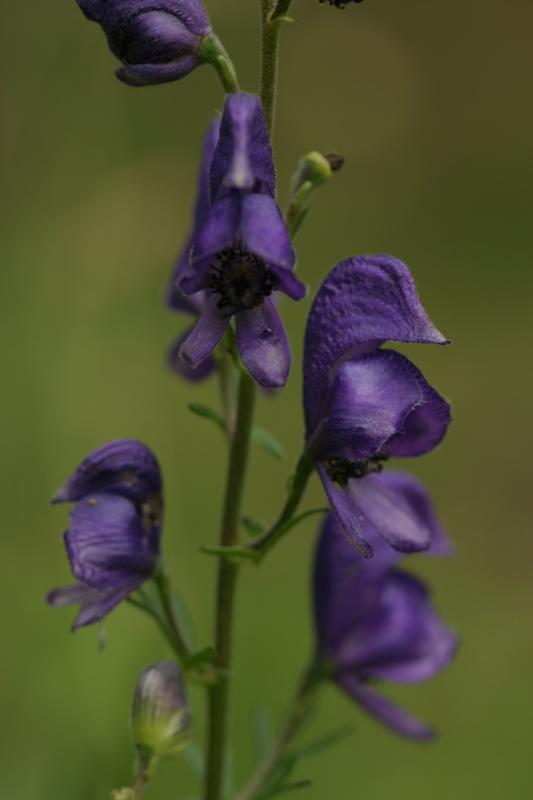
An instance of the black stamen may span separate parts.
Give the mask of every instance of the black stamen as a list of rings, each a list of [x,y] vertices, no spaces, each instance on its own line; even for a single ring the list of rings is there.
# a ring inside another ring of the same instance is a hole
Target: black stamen
[[[211,271],[208,284],[212,291],[220,295],[218,308],[225,311],[228,317],[240,311],[250,310],[262,303],[264,298],[270,296],[276,285],[276,277],[263,260],[254,254],[239,248],[227,248],[219,253],[211,266]]]
[[[365,460],[359,461],[350,461],[346,459],[338,458],[329,458],[325,464],[327,473],[331,480],[342,486],[346,486],[349,479],[360,479],[369,474],[382,472],[383,466],[383,462],[388,460],[388,456],[381,454],[377,454]]]

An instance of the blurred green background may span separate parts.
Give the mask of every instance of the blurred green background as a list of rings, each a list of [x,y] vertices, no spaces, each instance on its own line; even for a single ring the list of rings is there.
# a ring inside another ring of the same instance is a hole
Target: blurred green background
[[[439,742],[425,747],[395,739],[333,689],[325,690],[309,738],[351,722],[355,735],[298,770],[297,777],[313,779],[307,798],[431,799],[531,797],[533,542],[530,536],[531,344],[533,129],[531,29],[533,10],[530,0],[367,1],[341,12],[310,0],[294,0],[298,24],[285,31],[276,143],[281,199],[300,153],[313,148],[340,151],[348,165],[316,198],[299,242],[299,273],[315,289],[330,266],[353,253],[389,251],[410,264],[431,317],[454,342],[451,348],[410,348],[410,354],[454,404],[455,423],[439,451],[406,466],[425,478],[458,550],[454,559],[440,562],[414,558],[411,563],[432,580],[440,610],[464,638],[457,664],[427,685],[390,689],[390,695],[440,729]],[[1,339],[4,344],[2,405],[2,625],[0,797],[16,800],[98,800],[131,778],[128,707],[136,675],[147,664],[169,654],[149,622],[124,605],[107,621],[108,648],[100,655],[96,628],[69,635],[72,610],[53,611],[42,602],[46,589],[70,580],[61,540],[67,510],[46,506],[52,493],[88,451],[111,438],[138,437],[154,448],[165,471],[167,505],[165,550],[178,585],[193,611],[199,643],[209,642],[215,564],[198,550],[216,537],[226,453],[221,436],[186,410],[188,401],[217,402],[215,382],[198,387],[182,384],[164,368],[165,349],[186,321],[165,311],[162,298],[172,263],[189,225],[200,138],[221,98],[215,76],[203,68],[182,83],[138,91],[125,88],[112,77],[115,64],[96,25],[86,22],[73,0],[29,0],[4,7],[0,35],[2,88]],[[233,767],[240,782],[254,761],[253,719],[257,709],[269,707],[278,722],[311,647],[309,573],[315,522],[294,532],[259,571],[246,570],[240,587],[236,650]],[[299,363],[308,301],[283,309],[294,344],[295,366],[286,392],[260,401],[259,417],[296,458],[302,434]],[[212,22],[237,62],[245,89],[257,87],[258,20],[256,0],[209,0]],[[254,457],[246,510],[267,521],[281,503],[287,472],[259,450]],[[186,763],[166,763],[148,797],[184,800],[198,796],[194,777]],[[203,735],[202,694],[193,689],[197,733]],[[307,507],[324,501],[314,479]]]

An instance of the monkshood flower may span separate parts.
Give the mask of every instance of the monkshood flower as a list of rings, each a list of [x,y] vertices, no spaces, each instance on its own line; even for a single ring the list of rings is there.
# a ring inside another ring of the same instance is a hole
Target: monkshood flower
[[[131,440],[119,440],[107,444],[90,454],[80,465],[53,498],[52,503],[74,503],[64,541],[73,574],[78,582],[73,585],[53,590],[47,596],[47,602],[56,607],[80,603],[79,614],[74,624],[74,629],[99,621],[154,573],[160,554],[160,536],[162,513],[162,487],[159,465],[151,451],[141,443]]]
[[[372,557],[372,549],[363,532],[364,525],[369,524],[397,550],[407,552],[428,549],[431,539],[430,528],[414,515],[380,473],[384,462],[391,457],[419,456],[435,448],[444,436],[450,421],[450,406],[426,381],[421,372],[403,355],[380,347],[386,341],[445,344],[446,340],[430,321],[420,303],[412,276],[403,263],[389,256],[362,256],[344,261],[332,270],[318,291],[311,310],[306,331],[304,365],[304,403],[308,452],[315,462],[333,510],[348,537],[367,558]]]
[[[196,233],[188,271],[180,277],[178,285],[183,293],[195,296],[202,291],[205,308],[201,317],[181,347],[180,356],[194,369],[209,358],[220,342],[231,321],[235,319],[237,348],[244,365],[258,383],[265,388],[277,388],[286,384],[291,364],[290,344],[271,295],[279,290],[296,301],[305,297],[306,287],[294,276],[295,254],[281,214],[274,199],[275,175],[271,148],[260,101],[255,95],[238,93],[227,98],[221,123],[220,134],[210,170],[211,206],[205,222]]]
[[[365,561],[343,536],[335,517],[330,514],[323,524],[316,555],[314,581],[314,601],[317,638],[317,657],[327,675],[364,709],[396,733],[415,739],[432,738],[433,731],[420,721],[396,706],[374,689],[374,682],[418,683],[431,678],[449,664],[457,650],[458,638],[441,620],[431,606],[428,591],[422,582],[394,565],[399,556],[365,523],[364,533],[376,551],[373,561]],[[440,553],[448,547],[423,488],[406,475],[389,473],[386,477],[396,483],[396,490],[404,495],[405,503],[412,506],[413,515],[424,517],[424,522],[434,528],[440,538],[432,550]]]
[[[217,117],[211,125],[204,140],[201,166],[198,178],[198,188],[192,228],[173,271],[166,298],[168,307],[179,313],[184,313],[198,320],[205,310],[208,297],[207,291],[201,291],[193,295],[186,295],[180,288],[180,280],[189,268],[191,251],[199,231],[207,219],[210,207],[210,173],[213,156],[218,140],[220,128],[220,121]],[[169,364],[178,375],[192,381],[199,381],[209,376],[215,368],[214,359],[210,356],[194,369],[179,356],[181,346],[191,331],[190,327],[176,339],[169,352]]]
[[[111,50],[123,63],[123,67],[116,70],[117,78],[132,86],[139,86],[169,82],[182,78],[202,63],[201,46],[205,38],[211,34],[211,26],[201,0],[161,0],[156,3],[145,0],[77,0],[79,6],[88,18],[100,24],[105,33]]]

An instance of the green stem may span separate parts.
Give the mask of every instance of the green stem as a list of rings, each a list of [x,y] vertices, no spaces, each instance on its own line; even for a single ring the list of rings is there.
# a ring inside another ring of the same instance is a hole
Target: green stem
[[[235,93],[239,91],[239,84],[234,66],[222,43],[214,33],[204,37],[199,47],[197,54],[200,60],[213,66],[217,73],[224,89],[227,94]]]
[[[320,670],[313,663],[310,668],[305,672],[284,726],[276,743],[271,751],[245,786],[237,796],[236,800],[253,800],[273,775],[286,754],[288,748],[306,720],[315,700],[322,677]]]
[[[279,54],[279,38],[284,16],[288,11],[292,0],[261,0],[262,28],[262,54],[261,77],[261,96],[267,127],[272,139],[276,98]]]
[[[261,558],[281,539],[287,530],[287,524],[291,519],[298,507],[303,497],[310,477],[314,470],[314,463],[304,449],[298,461],[292,478],[289,494],[281,512],[277,519],[269,529],[250,543],[249,547],[259,554]]]
[[[208,722],[209,737],[207,759],[206,791],[205,800],[220,800],[223,791],[227,744],[230,673],[231,669],[233,610],[239,565],[221,558],[218,565],[216,629],[215,633],[216,667],[219,672],[219,680],[210,688],[209,697]],[[221,546],[235,546],[238,542],[238,531],[247,467],[255,404],[256,390],[255,384],[247,373],[241,373],[237,418],[234,437],[231,446],[220,542]]]
[[[184,664],[191,655],[190,650],[183,634],[175,612],[172,597],[172,592],[169,579],[165,569],[161,567],[154,575],[154,582],[158,591],[165,618],[166,624],[170,633],[170,640],[175,651],[181,663]]]

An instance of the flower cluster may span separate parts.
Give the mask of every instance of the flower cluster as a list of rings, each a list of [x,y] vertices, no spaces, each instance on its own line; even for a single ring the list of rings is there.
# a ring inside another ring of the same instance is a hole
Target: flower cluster
[[[101,24],[113,52],[124,64],[116,73],[125,84],[139,86],[177,80],[205,61],[215,66],[227,94],[222,113],[213,119],[205,137],[192,227],[173,270],[166,297],[169,309],[192,317],[192,323],[172,345],[168,360],[178,375],[197,382],[218,369],[220,346],[231,351],[222,378],[226,417],[237,421],[226,427],[231,450],[220,547],[204,549],[220,557],[214,647],[194,653],[183,631],[166,571],[161,566],[162,478],[153,453],[139,442],[120,439],[90,453],[55,496],[52,502],[73,504],[64,541],[76,584],[48,592],[51,606],[80,605],[74,629],[97,622],[152,577],[153,592],[140,592],[131,600],[156,620],[184,670],[168,660],[155,663],[141,674],[135,692],[131,726],[140,764],[135,787],[115,793],[116,799],[140,797],[158,758],[180,751],[190,739],[191,718],[183,679],[191,672],[210,687],[209,745],[206,760],[207,797],[219,800],[224,783],[227,683],[232,672],[230,641],[235,580],[242,558],[259,561],[268,548],[307,514],[295,515],[310,473],[316,467],[331,507],[320,533],[314,570],[315,656],[301,692],[325,678],[333,681],[355,701],[395,732],[416,739],[429,739],[431,730],[375,691],[375,681],[416,683],[434,676],[454,658],[458,637],[438,618],[424,583],[396,566],[401,555],[419,551],[443,555],[451,550],[424,487],[407,473],[382,469],[390,458],[418,457],[438,447],[451,420],[449,405],[409,359],[385,343],[448,344],[421,306],[412,275],[404,263],[388,255],[360,256],[341,262],[326,276],[311,306],[305,335],[303,400],[305,423],[305,444],[284,506],[276,522],[245,546],[238,542],[249,441],[263,431],[253,426],[254,384],[273,390],[285,386],[292,366],[291,347],[276,304],[280,292],[295,301],[303,300],[307,288],[296,276],[292,238],[308,212],[311,194],[342,166],[343,157],[311,151],[303,158],[293,180],[287,215],[283,218],[276,200],[276,175],[268,128],[260,97],[239,91],[232,63],[213,33],[201,0],[76,0],[88,18]],[[263,96],[268,119],[272,118],[278,35],[291,0],[263,9],[265,60]],[[271,796],[263,784],[281,765],[277,762],[306,714],[301,694],[289,728],[244,797]],[[340,9],[362,0],[318,0]],[[209,409],[209,415],[223,427],[225,422]]]
[[[417,517],[387,476],[381,473],[384,462],[391,457],[419,456],[436,447],[444,436],[450,421],[449,405],[426,381],[421,372],[404,355],[381,347],[385,341],[444,344],[448,341],[432,324],[420,304],[411,274],[403,263],[389,256],[363,256],[344,261],[332,270],[318,291],[309,316],[305,340],[304,373],[304,401],[307,445],[342,530],[366,557],[372,557],[372,548],[364,532],[365,525],[370,525],[396,550],[410,552],[428,549],[432,535],[424,520]]]
[[[52,503],[75,503],[70,515],[70,525],[64,536],[65,545],[73,574],[79,583],[50,591],[46,599],[53,606],[80,604],[80,612],[74,624],[75,629],[99,621],[154,573],[160,556],[160,537],[162,517],[162,487],[159,466],[151,451],[141,443],[131,440],[119,440],[108,444],[91,453],[80,465],[53,498]]]
[[[272,296],[277,292],[283,292],[295,301],[305,297],[306,287],[294,276],[295,254],[284,221],[275,200],[275,173],[270,143],[259,98],[252,94],[238,93],[227,98],[221,121],[213,123],[206,137],[193,230],[173,274],[168,300],[172,308],[194,314],[198,319],[192,330],[173,347],[170,359],[178,372],[185,372],[178,359],[188,366],[187,376],[203,378],[213,368],[212,354],[221,341],[231,321],[235,320],[237,349],[244,365],[256,381],[264,388],[278,388],[286,384],[291,364],[290,345]]]

